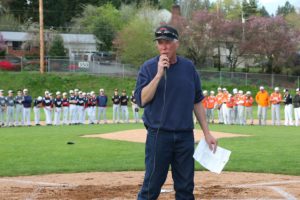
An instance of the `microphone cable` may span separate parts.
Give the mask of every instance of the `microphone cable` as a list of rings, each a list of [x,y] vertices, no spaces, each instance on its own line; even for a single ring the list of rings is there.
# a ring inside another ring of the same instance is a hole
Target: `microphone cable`
[[[158,129],[157,128],[157,132],[155,136],[154,147],[154,156],[153,165],[153,169],[149,178],[148,187],[148,192],[147,199],[150,200],[149,195],[149,187],[151,183],[151,180],[155,171],[156,167],[156,161],[157,145],[157,141],[159,132],[162,125],[163,116],[165,111],[166,98],[167,82],[167,67],[164,67],[164,85],[163,100],[163,104],[161,113],[161,117]]]

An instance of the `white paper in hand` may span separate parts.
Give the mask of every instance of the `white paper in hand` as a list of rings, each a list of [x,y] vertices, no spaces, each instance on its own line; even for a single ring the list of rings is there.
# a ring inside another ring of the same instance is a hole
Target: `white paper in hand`
[[[202,139],[199,143],[195,151],[193,156],[195,160],[199,162],[202,166],[212,172],[220,174],[224,167],[228,161],[231,153],[231,151],[230,151],[218,146],[216,152],[214,153],[210,150],[208,145],[205,140],[206,139]]]

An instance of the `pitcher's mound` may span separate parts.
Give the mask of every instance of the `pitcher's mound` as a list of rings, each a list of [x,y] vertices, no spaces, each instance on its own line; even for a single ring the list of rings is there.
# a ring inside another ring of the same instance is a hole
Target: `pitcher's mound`
[[[133,130],[129,130],[117,132],[109,133],[105,134],[101,134],[85,135],[82,137],[93,138],[100,138],[113,140],[117,140],[133,142],[145,143],[146,139],[146,135],[147,133],[145,129],[137,129]],[[222,138],[241,137],[248,137],[249,135],[234,134],[232,133],[217,132],[211,131],[212,135],[217,138]],[[199,131],[195,131],[195,141],[200,141],[201,138],[204,137],[203,133]]]

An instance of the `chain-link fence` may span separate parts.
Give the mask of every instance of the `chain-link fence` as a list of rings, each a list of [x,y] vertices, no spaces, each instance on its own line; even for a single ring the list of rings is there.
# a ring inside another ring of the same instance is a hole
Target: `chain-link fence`
[[[240,72],[208,71],[200,70],[198,71],[201,76],[202,81],[207,82],[214,83],[221,86],[234,85],[238,86],[241,85],[246,86],[253,85],[257,86],[262,85],[267,86],[273,88],[277,86],[288,88],[293,88],[300,87],[300,77],[298,76],[271,74],[245,73]],[[45,58],[45,64],[47,72],[68,72],[73,73],[77,72],[101,75],[106,76],[130,77],[134,77],[138,74],[138,69],[130,65],[107,61],[89,61],[81,60],[59,59]],[[19,57],[15,57],[12,59],[0,60],[0,67],[2,70],[19,71],[39,71],[39,67],[40,63],[38,58],[29,58]]]
[[[283,87],[286,88],[293,88],[300,87],[300,77],[298,76],[285,75],[271,74],[246,73],[232,72],[223,72],[199,71],[202,81],[211,82],[212,82],[221,86],[231,85],[235,85],[237,86],[242,85],[247,86],[251,85],[260,86],[260,85],[267,86],[273,88],[277,86]]]
[[[50,72],[84,72],[94,74],[113,76],[128,77],[136,76],[138,71],[138,69],[133,67],[130,65],[123,64],[115,62],[109,62],[89,61],[75,60],[55,59],[48,59],[47,66],[47,71]]]

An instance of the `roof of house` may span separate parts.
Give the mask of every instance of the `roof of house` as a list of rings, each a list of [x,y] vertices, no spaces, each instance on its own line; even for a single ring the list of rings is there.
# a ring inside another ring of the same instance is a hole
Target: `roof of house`
[[[81,43],[88,44],[86,43],[93,44],[99,42],[96,37],[92,34],[60,34],[62,37],[64,41],[64,43]],[[29,39],[29,34],[25,32],[15,32],[1,31],[0,33],[2,34],[5,41],[25,41]]]
[[[25,32],[13,32],[1,31],[0,33],[2,34],[5,41],[26,41],[28,38],[28,34]]]

